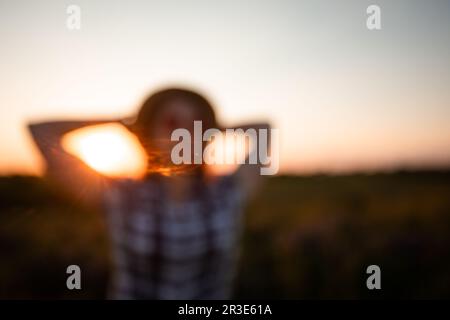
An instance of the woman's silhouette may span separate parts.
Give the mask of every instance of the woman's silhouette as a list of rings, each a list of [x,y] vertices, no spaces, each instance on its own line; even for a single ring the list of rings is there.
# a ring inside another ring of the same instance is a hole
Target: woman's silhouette
[[[61,121],[29,124],[31,133],[46,161],[48,175],[57,181],[59,185],[85,204],[102,210],[106,213],[113,251],[113,278],[111,284],[110,298],[119,299],[221,299],[230,297],[238,249],[237,243],[241,224],[241,211],[244,201],[261,184],[258,165],[242,165],[230,175],[216,176],[210,173],[204,165],[192,165],[174,166],[170,160],[170,153],[174,143],[170,139],[172,131],[178,128],[186,128],[192,132],[194,120],[202,120],[203,129],[219,128],[212,106],[204,97],[192,91],[174,88],[160,91],[150,96],[143,104],[133,124],[127,127],[139,138],[148,155],[148,173],[144,179],[138,180],[107,178],[89,168],[77,158],[65,152],[61,145],[62,136],[72,130],[86,126],[104,123],[112,121]],[[268,128],[267,124],[235,127],[244,129],[251,128]]]

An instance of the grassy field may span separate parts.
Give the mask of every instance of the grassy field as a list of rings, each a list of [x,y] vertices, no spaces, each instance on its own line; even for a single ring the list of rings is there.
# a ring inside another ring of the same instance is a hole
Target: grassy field
[[[303,177],[283,176],[271,178],[258,197],[248,204],[239,272],[235,294],[237,298],[428,298],[450,298],[450,171],[434,172],[400,172],[387,174],[331,176],[322,175]],[[109,270],[108,244],[102,214],[85,211],[59,193],[44,180],[34,177],[1,177],[0,183],[0,298],[104,298]],[[66,290],[66,266],[77,263],[83,270],[81,291]],[[382,291],[369,291],[366,287],[366,267],[372,264],[380,265],[382,274]]]

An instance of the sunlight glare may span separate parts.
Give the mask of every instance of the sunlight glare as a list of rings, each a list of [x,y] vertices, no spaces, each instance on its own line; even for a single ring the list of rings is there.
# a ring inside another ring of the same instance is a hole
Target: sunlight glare
[[[234,133],[230,135],[223,135],[216,138],[211,142],[215,151],[214,157],[216,158],[216,163],[208,165],[208,170],[215,175],[225,175],[230,174],[239,167],[238,163],[243,163],[249,152],[248,148],[253,151],[253,146],[247,146],[244,135]],[[206,155],[206,163],[213,161]]]
[[[113,177],[139,178],[145,173],[146,167],[146,155],[137,138],[120,124],[107,124],[101,125],[91,126],[75,130],[67,134],[63,138],[62,145],[66,151],[76,156],[85,162],[89,167],[106,176]]]

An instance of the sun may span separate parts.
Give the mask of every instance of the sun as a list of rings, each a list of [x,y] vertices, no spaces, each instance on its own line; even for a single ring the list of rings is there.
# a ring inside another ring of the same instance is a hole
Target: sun
[[[64,149],[68,152],[78,157],[90,167],[96,171],[106,176],[113,177],[118,177],[139,178],[145,173],[146,167],[146,155],[137,138],[120,124],[107,124],[87,127],[70,132],[63,137],[62,144]]]
[[[237,164],[243,164],[249,152],[246,148],[247,147],[244,134],[234,133],[224,135],[220,135],[214,139],[211,143],[215,151],[214,156],[216,159],[215,163],[208,165],[208,171],[215,175],[227,175],[232,173],[240,166]],[[210,154],[204,154],[204,159],[206,163],[211,163],[213,160]],[[249,146],[250,150],[252,150],[252,146]]]

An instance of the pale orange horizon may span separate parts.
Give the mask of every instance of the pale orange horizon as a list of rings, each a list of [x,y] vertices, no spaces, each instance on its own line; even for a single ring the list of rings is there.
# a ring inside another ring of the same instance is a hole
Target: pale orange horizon
[[[215,3],[204,1],[184,1],[177,4],[136,1],[127,2],[111,1],[81,2],[82,28],[78,31],[69,31],[66,26],[68,2],[50,1],[0,3],[0,107],[0,174],[43,174],[42,160],[27,131],[26,123],[36,120],[130,116],[136,112],[143,99],[151,92],[167,85],[186,86],[206,94],[216,107],[219,118],[225,123],[267,120],[280,131],[280,174],[289,173],[344,172],[390,170],[398,168],[450,168],[450,17],[449,3],[437,2],[431,5],[423,1],[376,1],[382,11],[382,30],[368,31],[365,23],[368,1],[349,1],[342,3],[327,1],[263,1],[243,3],[238,1]]]

